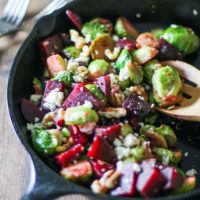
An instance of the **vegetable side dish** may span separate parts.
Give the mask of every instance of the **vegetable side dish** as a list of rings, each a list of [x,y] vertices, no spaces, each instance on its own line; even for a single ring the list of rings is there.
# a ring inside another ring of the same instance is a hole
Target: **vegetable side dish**
[[[182,81],[177,70],[171,66],[162,66],[162,60],[179,60],[196,51],[199,44],[198,38],[190,28],[178,25],[172,25],[165,29],[150,30],[150,32],[138,33],[137,29],[124,17],[117,18],[115,24],[107,19],[97,17],[83,24],[79,16],[70,10],[66,10],[67,15],[77,29],[70,29],[69,33],[59,33],[51,36],[39,42],[39,46],[44,66],[44,77],[34,78],[33,83],[34,92],[29,99],[23,99],[21,105],[22,112],[28,123],[27,128],[31,133],[32,143],[36,151],[49,161],[58,166],[60,173],[65,179],[86,185],[95,193],[102,194],[109,194],[115,196],[134,196],[139,195],[145,197],[183,193],[191,190],[195,187],[196,179],[193,173],[186,173],[182,171],[179,164],[182,157],[182,152],[176,148],[177,137],[174,131],[170,126],[157,123],[157,117],[156,106],[169,108],[180,102],[182,97]]]

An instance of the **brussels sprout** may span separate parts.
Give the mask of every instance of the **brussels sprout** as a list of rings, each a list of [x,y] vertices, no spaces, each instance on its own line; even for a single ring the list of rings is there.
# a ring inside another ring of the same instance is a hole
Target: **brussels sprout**
[[[144,32],[146,33],[142,33],[137,37],[136,41],[138,45],[143,46],[149,46],[155,48],[157,48],[159,46],[159,42],[157,38],[151,33],[149,32]]]
[[[133,148],[130,150],[132,152],[130,154],[134,157],[136,162],[138,162],[144,160],[146,157],[146,155],[144,147],[140,146]]]
[[[164,29],[157,28],[159,29],[155,29],[151,30],[151,33],[158,39],[160,39],[164,32]]]
[[[90,46],[90,53],[93,60],[98,59],[103,59],[108,60],[107,56],[105,54],[105,50],[110,49],[111,51],[114,47],[114,42],[111,36],[107,34],[101,34],[100,36],[96,37],[94,41],[93,40]]]
[[[64,138],[65,137],[66,138],[70,136],[70,131],[65,127],[61,129],[61,132]]]
[[[198,48],[199,44],[199,40],[197,36],[192,29],[182,26],[175,25],[171,25],[170,27],[165,30],[162,36],[165,40],[166,40],[171,44],[175,46],[179,51],[185,55],[193,53]]]
[[[123,37],[133,38],[133,39],[137,38],[138,34],[138,32],[132,24],[124,17],[119,17],[116,22],[115,27],[115,31],[118,36],[122,38]]]
[[[139,64],[141,64],[141,65],[147,62],[152,59],[158,54],[158,50],[155,48],[147,46],[142,46],[142,47],[138,49],[132,53],[133,59],[135,61]]]
[[[137,63],[133,63],[130,59],[130,61],[126,62],[125,66],[120,70],[119,75],[119,80],[122,81],[131,80],[129,81],[133,84],[136,84],[137,85],[141,83],[143,79],[143,72],[141,66],[137,65]]]
[[[66,48],[62,50],[63,54],[68,58],[73,58],[74,59],[79,57],[80,55],[80,50],[78,49],[74,46],[70,46],[66,47]]]
[[[56,153],[56,149],[60,144],[61,146],[62,141],[62,137],[60,133],[56,129],[48,130],[41,129],[37,128],[36,128],[32,130],[32,141],[34,146],[37,151],[44,155],[50,155]]]
[[[190,177],[186,177],[182,186],[178,188],[174,189],[169,193],[173,194],[180,194],[188,192],[194,189],[196,185],[196,177],[194,176]]]
[[[122,125],[121,128],[121,135],[123,136],[127,136],[128,134],[132,134],[133,133],[133,129],[132,126],[131,126],[127,123],[126,123]]]
[[[54,78],[53,80],[56,80],[63,83],[64,84],[69,87],[70,86],[73,79],[73,73],[69,71],[62,71],[64,72],[59,72]]]
[[[155,132],[159,134],[163,137],[164,137],[168,145],[171,147],[175,146],[175,145],[177,141],[177,140],[176,136],[174,132],[171,128],[172,127],[170,127],[166,125],[161,125],[160,127],[156,127],[152,125],[146,125],[142,127],[141,126],[140,132],[141,134],[145,134],[145,132]]]
[[[157,102],[159,106],[164,107],[175,104],[176,103],[180,100],[182,88],[182,85],[180,77],[178,73],[175,68],[169,66],[165,66],[156,70],[152,78],[153,89],[153,93],[155,101]]]
[[[120,54],[117,60],[116,61],[115,66],[118,71],[122,69],[122,67],[123,69],[126,63],[127,62],[131,60],[132,58],[128,50],[127,49],[123,49]]]
[[[180,158],[177,158],[175,153],[172,151],[168,149],[162,148],[160,148],[154,147],[152,151],[155,155],[157,159],[161,162],[166,165],[171,164],[175,165],[179,163],[180,162]]]
[[[77,106],[75,107],[71,107],[67,108],[66,112],[65,113],[65,124],[68,125],[75,125],[84,124],[88,122],[96,122],[100,119],[99,118],[95,110],[92,110],[91,108],[84,106]]]
[[[154,60],[156,59],[152,60],[146,63],[143,67],[144,77],[147,82],[147,83],[152,84],[152,78],[155,71],[157,69],[161,67],[162,67],[158,60]]]
[[[101,91],[99,87],[98,88],[96,84],[88,84],[84,86],[100,100],[103,101],[107,100],[106,99],[105,95],[101,92]]]
[[[128,88],[131,84],[129,79],[121,81],[119,79],[118,84],[119,85],[121,90],[123,91],[127,89],[125,88]]]
[[[110,64],[103,59],[98,59],[93,61],[89,64],[88,68],[89,72],[89,76],[90,80],[93,80],[99,77],[104,75],[108,72],[110,65]]]
[[[91,21],[84,24],[81,31],[84,36],[87,37],[88,37],[92,40],[93,40],[98,36],[105,33],[110,33],[110,24],[112,25],[109,21],[108,19],[107,22],[109,22],[109,26],[107,26],[107,24],[102,23],[101,19],[103,18],[97,18],[92,20]]]

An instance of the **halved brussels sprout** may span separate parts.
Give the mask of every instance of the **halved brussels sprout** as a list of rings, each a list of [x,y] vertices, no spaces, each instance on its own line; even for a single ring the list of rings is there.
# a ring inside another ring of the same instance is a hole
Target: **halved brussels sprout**
[[[182,53],[186,55],[189,54],[193,53],[198,48],[199,44],[199,40],[197,36],[192,29],[183,26],[175,25],[171,25],[170,27],[165,30],[162,36],[163,38],[173,45]]]
[[[91,40],[94,40],[96,37],[101,35],[102,34],[107,33],[111,33],[112,31],[112,25],[110,21],[102,18],[96,18],[92,20],[91,21],[84,24],[81,31],[84,36],[87,37],[91,38]]]
[[[124,67],[120,70],[119,75],[119,80],[122,81],[130,80],[131,83],[137,85],[141,83],[143,79],[143,72],[141,66],[140,66],[136,63],[134,63],[130,60],[131,61],[127,61]]]
[[[62,140],[62,136],[59,132],[59,131],[55,129],[49,130],[47,130],[36,128],[32,130],[32,141],[35,148],[38,152],[44,155],[51,155],[55,153],[56,153],[56,149],[60,144],[61,146]]]
[[[138,32],[134,26],[133,26],[131,22],[130,22],[124,17],[119,17],[116,22],[115,27],[115,31],[118,36],[122,38],[123,37],[133,38],[133,39],[137,38],[138,34]]]
[[[152,78],[153,90],[154,99],[159,106],[164,107],[165,107],[176,104],[179,100],[180,101],[182,89],[182,83],[179,74],[175,68],[169,66],[165,66],[156,70]]]
[[[146,63],[143,67],[144,77],[147,82],[147,83],[152,84],[152,78],[155,71],[157,69],[161,67],[162,67],[158,60],[154,59],[155,60],[152,60]]]
[[[151,33],[158,39],[160,39],[163,34],[165,30],[160,28],[155,29],[151,30]]]
[[[143,46],[149,46],[155,48],[157,48],[159,46],[159,42],[157,38],[151,33],[149,32],[144,32],[146,33],[142,33],[137,37],[136,41],[138,45]]]
[[[177,157],[176,154],[176,152],[171,151],[171,150],[163,148],[160,148],[154,147],[152,151],[155,155],[157,159],[161,162],[166,165],[172,164],[175,165],[179,163],[181,159],[181,157]]]
[[[177,141],[177,138],[174,132],[171,128],[172,127],[170,127],[166,125],[161,125],[160,127],[156,127],[152,125],[146,125],[142,127],[141,126],[140,132],[141,134],[145,134],[147,132],[155,132],[162,136],[163,137],[164,137],[168,145],[168,146],[173,147],[174,147]]]
[[[96,79],[97,78],[106,74],[107,74],[108,71],[110,67],[110,64],[106,61],[103,59],[98,59],[93,61],[89,64],[88,68],[89,72],[89,79],[92,80]]]
[[[53,80],[57,80],[57,81],[61,82],[67,86],[70,86],[72,81],[73,81],[73,73],[69,71],[62,71],[64,72],[59,72],[54,78]]]
[[[67,108],[66,112],[65,113],[65,124],[68,125],[75,125],[84,124],[88,122],[96,122],[100,119],[99,118],[95,110],[92,110],[91,108],[84,106],[77,106],[75,107],[71,107]]]
[[[145,150],[143,146],[139,146],[137,147],[131,148],[130,152],[131,151],[130,155],[131,154],[133,156],[136,162],[139,162],[145,159],[146,157],[146,155]]]
[[[82,52],[74,46],[70,46],[66,47],[66,48],[62,50],[63,54],[68,58],[73,58],[74,59],[79,57],[80,56],[80,52]]]
[[[108,60],[107,56],[105,54],[105,50],[110,49],[112,50],[114,47],[114,42],[112,38],[109,34],[101,34],[100,36],[96,37],[94,41],[93,40],[90,46],[90,53],[93,60],[98,59],[103,59]]]

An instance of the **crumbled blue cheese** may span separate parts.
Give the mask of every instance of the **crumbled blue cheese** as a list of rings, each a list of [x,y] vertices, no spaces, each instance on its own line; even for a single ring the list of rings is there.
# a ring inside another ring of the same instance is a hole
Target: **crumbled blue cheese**
[[[87,107],[92,109],[93,108],[93,104],[89,101],[85,100],[83,106]]]
[[[71,58],[68,62],[67,69],[70,71],[75,72],[79,66],[79,63],[76,61],[72,59]]]
[[[112,37],[115,42],[117,42],[119,39],[120,38],[116,35],[112,35],[114,36]]]
[[[124,139],[124,143],[123,143],[125,147],[133,147],[139,145],[140,142],[137,137],[136,137],[132,134],[128,134]]]
[[[193,176],[197,174],[197,171],[195,169],[191,169],[187,171],[185,175],[188,176]]]
[[[120,140],[117,138],[116,137],[113,143],[114,146],[122,146],[122,144],[121,140]]]
[[[43,106],[47,108],[52,111],[56,109],[56,107],[61,107],[64,99],[64,93],[60,91],[57,88],[53,90],[45,97]]]
[[[42,95],[38,94],[33,94],[30,96],[30,100],[34,103],[38,103],[42,98]]]
[[[116,154],[118,159],[120,160],[129,156],[130,154],[130,149],[125,147],[119,146],[117,146],[114,150]]]

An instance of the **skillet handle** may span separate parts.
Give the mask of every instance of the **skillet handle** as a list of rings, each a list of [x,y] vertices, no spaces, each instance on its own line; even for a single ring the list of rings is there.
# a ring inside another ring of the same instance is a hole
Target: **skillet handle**
[[[62,196],[70,194],[79,194],[88,195],[86,189],[66,180],[65,180],[55,172],[47,166],[40,160],[38,158],[32,157],[33,162],[32,163],[32,168],[31,172],[32,174],[31,179],[33,179],[29,182],[33,183],[28,192],[21,197],[21,200],[51,200],[59,197]]]

